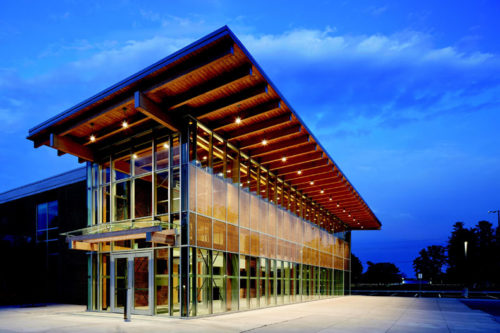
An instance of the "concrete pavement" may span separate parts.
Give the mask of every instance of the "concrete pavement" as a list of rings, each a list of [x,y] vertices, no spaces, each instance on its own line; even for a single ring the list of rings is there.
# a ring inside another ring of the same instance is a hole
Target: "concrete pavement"
[[[133,315],[130,323],[123,322],[123,316],[118,314],[86,312],[83,306],[59,305],[35,308],[5,308],[0,310],[0,332],[176,332],[320,332],[324,333],[329,332],[500,332],[500,323],[492,316],[479,310],[472,310],[456,299],[443,299],[354,296],[344,297],[276,307],[209,317],[196,318],[187,320],[159,316],[155,317]]]

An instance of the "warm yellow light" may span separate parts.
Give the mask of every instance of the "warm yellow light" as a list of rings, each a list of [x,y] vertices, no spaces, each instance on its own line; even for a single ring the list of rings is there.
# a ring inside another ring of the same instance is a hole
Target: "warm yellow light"
[[[351,217],[351,214],[349,212],[348,217]]]
[[[96,140],[96,138],[94,134],[93,133],[90,137],[90,141],[93,142],[97,141]]]
[[[344,214],[346,211],[344,208],[343,210]]]
[[[127,128],[128,126],[128,122],[125,120],[123,120],[122,125],[123,128]]]
[[[314,185],[314,181],[310,181],[310,185]]]
[[[267,145],[267,143],[268,143],[266,139],[263,139],[262,142],[263,145]]]
[[[334,200],[330,197],[329,200],[330,201]]]
[[[169,148],[169,144],[168,143],[164,143],[163,146],[166,150],[167,149]]]
[[[324,190],[322,188],[320,192],[322,195],[324,192]]]
[[[287,160],[287,158],[286,157],[282,157],[281,161],[282,159],[282,162],[286,162]]]
[[[300,170],[297,171],[298,175],[301,175],[302,171]]]
[[[203,156],[203,160],[207,160],[207,156]]]
[[[135,154],[132,155],[133,159],[137,159],[139,157]]]
[[[240,124],[241,122],[241,118],[240,117],[236,117],[235,122],[236,124]]]
[[[337,206],[338,209],[340,206],[340,204],[338,202],[336,206]]]

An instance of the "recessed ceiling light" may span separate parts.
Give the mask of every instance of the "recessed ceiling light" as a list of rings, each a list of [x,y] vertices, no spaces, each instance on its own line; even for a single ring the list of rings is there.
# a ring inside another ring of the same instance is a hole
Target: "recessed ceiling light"
[[[338,209],[340,206],[340,204],[338,203],[336,205]]]
[[[314,181],[310,181],[310,185],[314,185]]]
[[[93,142],[97,141],[96,140],[96,138],[94,134],[93,133],[90,137],[90,141]]]
[[[262,145],[267,145],[267,143],[268,143],[266,139],[263,139],[262,141]]]
[[[128,126],[128,122],[125,120],[122,121],[122,126],[123,128],[127,128]]]
[[[301,175],[302,171],[300,170],[298,170],[297,173],[299,175]]]
[[[207,160],[207,156],[203,156],[203,160]]]
[[[331,196],[329,199],[329,201],[332,201],[333,200]]]
[[[288,159],[284,156],[285,157],[282,157],[281,161],[284,162],[288,161],[286,160]]]
[[[166,150],[167,149],[169,148],[169,144],[168,143],[164,143],[163,146]]]
[[[324,190],[322,188],[320,192],[322,195],[324,192]]]
[[[139,157],[135,154],[134,154],[131,156],[135,159],[136,159]]]
[[[240,117],[236,117],[235,122],[236,124],[240,124],[241,122],[241,118]]]

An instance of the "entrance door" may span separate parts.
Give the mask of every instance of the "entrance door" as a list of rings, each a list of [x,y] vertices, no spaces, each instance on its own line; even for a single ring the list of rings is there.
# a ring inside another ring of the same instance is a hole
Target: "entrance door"
[[[153,303],[154,299],[153,288],[153,264],[151,252],[123,253],[111,255],[111,288],[114,292],[111,302],[111,311],[119,313],[123,313],[126,303],[128,286],[130,281],[131,287],[132,299],[131,310],[132,314],[140,314],[153,315]]]

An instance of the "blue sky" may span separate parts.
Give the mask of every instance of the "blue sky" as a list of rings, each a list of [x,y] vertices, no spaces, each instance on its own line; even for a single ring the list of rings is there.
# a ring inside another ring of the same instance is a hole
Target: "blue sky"
[[[362,261],[394,261],[407,275],[414,275],[410,264],[422,247],[432,244],[445,244],[454,221],[464,221],[469,227],[484,219],[496,223],[496,218],[486,211],[500,208],[500,23],[500,1],[455,1],[247,1],[146,1],[142,2],[116,1],[103,2],[87,1],[3,2],[0,9],[0,152],[1,159],[0,192],[77,167],[76,157],[67,156],[57,157],[55,151],[47,148],[33,149],[32,143],[25,139],[29,128],[220,27],[227,24],[242,41],[309,127],[316,135],[383,223],[382,231],[354,232],[353,251]]]

